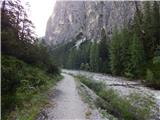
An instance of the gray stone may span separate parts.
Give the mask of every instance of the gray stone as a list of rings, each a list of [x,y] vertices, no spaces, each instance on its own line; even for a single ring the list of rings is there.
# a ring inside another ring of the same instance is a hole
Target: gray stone
[[[55,7],[53,13],[49,19],[47,24],[45,37],[47,45],[55,45],[70,41],[74,38],[81,32],[83,33],[83,38],[87,38],[89,40],[99,40],[101,36],[101,29],[104,28],[106,33],[109,36],[111,36],[113,30],[115,26],[116,28],[120,29],[122,28],[124,24],[130,24],[133,19],[133,18],[135,11],[135,2],[133,1],[124,1],[126,2],[120,1],[70,1],[57,1],[55,5]],[[138,4],[140,3],[139,1]]]

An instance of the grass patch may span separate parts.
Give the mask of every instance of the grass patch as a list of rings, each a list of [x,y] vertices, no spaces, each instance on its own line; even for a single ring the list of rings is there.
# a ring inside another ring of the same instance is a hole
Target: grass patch
[[[129,96],[124,98],[119,96],[117,92],[114,90],[106,87],[102,82],[94,81],[90,79],[83,76],[76,76],[77,79],[95,92],[99,97],[95,102],[96,106],[101,108],[103,110],[111,114],[119,119],[130,120],[145,120],[150,118],[151,116],[152,118],[151,112],[154,108],[155,110],[155,103],[153,99],[147,96],[143,96],[139,94],[135,93],[130,94]]]
[[[77,84],[78,92],[81,96],[82,100],[89,105],[89,108],[93,110],[98,108],[97,107],[95,104],[97,100],[97,98],[100,96],[98,96],[93,92],[92,94],[92,92],[87,86],[82,83],[78,81]],[[99,112],[102,119],[105,119],[106,118],[110,120],[117,120],[117,118],[116,118],[112,115],[106,112],[106,110],[98,109]],[[87,119],[89,119],[88,117]]]

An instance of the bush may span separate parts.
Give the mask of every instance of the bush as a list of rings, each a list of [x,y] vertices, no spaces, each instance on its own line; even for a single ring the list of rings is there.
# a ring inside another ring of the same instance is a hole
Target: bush
[[[57,81],[55,80],[57,79],[53,79],[55,75],[55,74],[53,76],[53,71],[52,70],[52,74],[48,74],[44,71],[40,70],[39,68],[33,67],[32,66],[25,63],[24,62],[13,57],[7,56],[2,55],[2,63],[1,67],[2,71],[2,78],[1,80],[2,84],[1,88],[2,94],[2,119],[8,113],[14,109],[17,104],[21,104],[24,100],[29,100],[32,95],[33,94],[37,93],[41,88],[45,86],[52,81],[52,83]],[[55,73],[55,70],[54,72]]]
[[[1,57],[2,61],[1,59],[2,65],[1,63],[2,77],[1,81],[2,85],[1,87],[2,95],[2,113],[6,111],[5,110],[9,109],[14,107],[16,105],[14,104],[16,101],[16,96],[15,96],[17,88],[20,84],[21,76],[22,78],[21,72],[22,68],[23,70],[24,64],[23,62],[18,60],[13,57],[4,56],[2,55]]]
[[[134,78],[134,75],[133,74],[129,72],[126,72],[124,73],[125,77],[130,78]]]
[[[160,64],[160,56],[156,57],[154,57],[153,60],[153,64]]]
[[[98,93],[103,87],[104,89],[104,84],[102,82],[98,82],[98,83],[95,81],[88,79],[90,78],[85,79],[87,78],[83,76],[77,76],[78,79],[80,79],[80,81],[90,88],[91,89],[92,89]]]
[[[83,63],[81,63],[80,68],[81,70],[85,70],[85,64]]]
[[[146,75],[146,79],[149,83],[153,81],[154,77],[153,72],[149,69],[147,69]]]
[[[145,84],[150,87],[152,87],[156,89],[160,89],[160,64],[159,59],[160,61],[159,57],[154,57],[153,62],[151,60],[151,62],[148,66],[148,68],[146,72],[146,77]]]

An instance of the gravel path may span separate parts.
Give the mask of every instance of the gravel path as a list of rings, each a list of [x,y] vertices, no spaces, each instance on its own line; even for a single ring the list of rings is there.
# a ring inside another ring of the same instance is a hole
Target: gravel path
[[[86,118],[85,117],[86,106],[82,101],[80,97],[76,88],[76,84],[73,77],[69,75],[65,74],[61,74],[64,76],[64,79],[58,83],[56,89],[54,90],[55,94],[54,92],[55,95],[51,98],[54,103],[53,107],[50,107],[47,111],[47,120],[62,120],[70,119],[74,120],[81,119],[81,120]]]
[[[107,87],[113,88],[115,90],[120,94],[118,95],[125,96],[126,96],[133,92],[142,94],[143,95],[147,95],[151,96],[156,99],[157,104],[159,107],[160,109],[160,90],[155,90],[148,87],[146,87],[143,85],[138,81],[129,81],[125,78],[121,77],[115,77],[111,76],[98,73],[89,72],[85,71],[71,70],[64,70],[62,71],[69,74],[79,75],[83,75],[92,79],[92,80],[101,81],[105,83]]]

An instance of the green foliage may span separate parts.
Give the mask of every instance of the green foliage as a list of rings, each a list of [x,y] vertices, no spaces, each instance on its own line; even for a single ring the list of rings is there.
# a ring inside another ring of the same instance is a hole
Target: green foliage
[[[99,59],[98,55],[99,57],[98,53],[98,49],[99,49],[97,44],[96,43],[95,41],[94,43],[92,43],[90,51],[90,67],[91,71],[98,72],[99,68],[98,63],[99,65]]]
[[[133,39],[131,47],[131,64],[132,68],[131,69],[131,73],[135,76],[139,77],[142,73],[141,74],[142,69],[142,65],[143,66],[145,62],[144,57],[144,53],[142,44],[136,35],[133,35]]]
[[[71,69],[78,69],[87,70],[95,72],[108,73],[112,73],[113,75],[124,76],[132,79],[136,78],[141,79],[145,79],[148,73],[147,70],[148,68],[153,74],[152,87],[159,86],[159,80],[160,76],[159,67],[159,61],[160,51],[158,46],[160,46],[160,22],[159,3],[156,1],[153,2],[147,1],[144,2],[143,10],[139,7],[138,2],[135,2],[135,11],[134,18],[131,24],[126,22],[123,26],[123,29],[121,29],[112,31],[112,35],[110,39],[106,33],[104,28],[101,28],[101,37],[99,42],[95,41],[92,43],[87,40],[81,43],[79,47],[76,47],[76,42],[81,39],[82,39],[83,35],[82,33],[79,33],[72,42],[70,42],[64,45],[57,46],[57,48],[51,52],[56,55],[57,60],[61,63],[63,67]],[[145,82],[149,82],[150,83],[147,79]]]
[[[154,87],[156,89],[160,89],[160,82],[159,77],[160,79],[160,73],[159,75],[160,71],[160,65],[156,66],[158,65],[152,64],[152,68],[151,66],[150,69],[147,69],[146,74],[146,80],[144,81],[146,85],[150,87]]]
[[[128,71],[130,62],[130,57],[131,55],[129,47],[130,47],[130,39],[129,35],[130,36],[129,32],[127,28],[125,28],[121,31],[123,32],[118,32],[116,29],[112,37],[112,39],[110,47],[110,53],[111,70],[114,75],[123,75],[125,71]]]
[[[111,70],[114,75],[120,75],[121,70],[121,66],[122,64],[120,62],[120,40],[119,42],[120,38],[119,40],[119,35],[117,30],[115,30],[113,36],[112,37],[110,50],[111,58],[110,57],[111,61]]]
[[[147,81],[149,82],[153,81],[154,77],[153,72],[151,70],[147,69],[146,78]]]
[[[78,62],[79,58],[77,52],[78,54],[78,50],[75,48],[71,50],[69,54],[68,61],[68,67],[71,69],[77,68],[78,70],[78,65],[79,67]]]
[[[124,76],[130,79],[133,79],[135,77],[132,73],[128,72],[126,72],[125,71]]]
[[[153,46],[154,51],[160,44],[160,6],[158,1],[154,1],[152,11],[152,30],[151,28],[153,35],[152,33],[153,41],[154,45]]]
[[[43,86],[45,86],[52,81],[52,84],[56,82],[56,79],[52,79],[51,77],[55,77],[54,76],[50,74],[50,75],[46,73],[46,72],[39,69],[40,68],[33,67],[13,57],[7,56],[2,55],[2,67],[1,65],[2,71],[2,77],[1,81],[2,83],[1,87],[2,95],[2,119],[10,111],[17,105],[21,106],[23,101],[29,99],[30,99],[32,94],[34,94],[40,90]]]
[[[81,70],[85,70],[85,64],[83,63],[81,63],[80,68]]]
[[[20,70],[24,67],[24,63],[23,62],[11,57],[7,57],[1,56],[2,58],[1,62],[2,62],[1,68],[2,74],[1,72],[2,77],[1,81],[2,85],[1,84],[2,98],[2,113],[5,113],[5,111],[15,106],[14,103],[15,103],[17,99],[15,95],[17,87],[20,85],[21,72]],[[9,60],[12,59],[14,60]]]
[[[47,73],[51,75],[59,74],[59,70],[57,66],[55,64],[46,47],[40,43],[38,43],[34,33],[34,27],[32,23],[28,18],[25,8],[22,4],[20,0],[13,0],[15,1],[7,0],[3,0],[1,10],[1,34],[2,56],[2,67],[1,65],[2,73],[2,114],[2,118],[11,111],[15,109],[15,107],[20,100],[19,101],[19,97],[16,92],[20,90],[19,89],[27,95],[29,93],[36,92],[42,85],[46,85],[47,81],[51,81],[51,79],[46,75]],[[44,71],[39,70],[44,68]]]
[[[81,81],[79,82],[82,82],[83,83],[91,89],[93,89],[97,92],[99,92],[103,87],[104,89],[104,84],[102,82],[98,82],[97,84],[97,82],[83,76],[77,76],[75,77]]]
[[[109,57],[110,57],[109,54],[109,38],[107,37],[104,29],[102,29],[101,34],[102,38],[99,43],[98,45],[99,47],[99,68],[100,66],[99,72],[104,73],[109,73],[110,72]]]
[[[156,56],[148,63],[147,69],[148,68],[146,72],[146,80],[144,81],[147,86],[153,87],[157,89],[159,89],[160,87],[160,79],[159,81],[160,75],[160,61],[159,46],[156,50],[154,55]]]
[[[50,73],[55,74],[59,73],[59,71],[53,60],[52,56],[49,54],[48,50],[45,46],[40,43],[38,43],[36,38],[34,34],[34,30],[33,29],[34,27],[31,21],[28,19],[27,14],[24,8],[25,7],[21,5],[21,1],[17,0],[13,1],[6,1],[4,0],[2,3],[1,12],[2,10],[2,15],[1,19],[2,25],[1,34],[2,40],[1,38],[2,49],[2,53],[6,55],[13,56],[29,64],[31,64],[50,72]]]
[[[158,57],[154,57],[153,60],[153,64],[160,64],[160,56],[156,56]]]
[[[143,26],[144,31],[145,35],[144,33],[144,38],[143,42],[144,48],[146,55],[145,55],[147,59],[149,59],[153,57],[153,49],[154,51],[153,46],[154,42],[153,44],[152,32],[152,28],[151,30],[152,26],[152,22],[151,20],[152,16],[151,9],[151,5],[149,1],[146,1],[144,5],[144,20],[143,18],[144,23],[142,24]]]
[[[147,96],[142,96],[142,95],[137,93],[133,93],[128,96],[125,98],[121,97],[116,91],[110,88],[107,88],[103,83],[91,80],[91,79],[86,78],[83,76],[77,76],[78,79],[84,84],[96,93],[99,97],[95,102],[97,106],[118,118],[118,119],[131,120],[145,120],[149,118],[150,118],[151,113],[150,115],[151,110],[155,108],[155,104],[153,99]],[[146,105],[147,103],[147,107]]]
[[[88,63],[86,63],[85,66],[85,70],[88,71],[89,71],[90,67]]]
[[[137,35],[131,35],[129,30],[126,28],[124,28],[121,33],[116,30],[112,37],[110,52],[111,56],[111,70],[114,75],[124,75],[128,77],[132,77],[137,76],[137,77],[141,75],[141,71],[142,64],[143,66],[145,62],[144,57],[143,45],[142,44],[138,38]],[[132,38],[129,37],[132,36]]]
[[[121,69],[122,73],[121,71],[122,76],[125,72],[129,72],[131,59],[130,47],[131,45],[131,31],[129,31],[129,27],[128,29],[125,25],[123,30],[122,28],[122,32],[120,34],[120,38],[118,39],[121,39],[121,61],[122,67]]]

